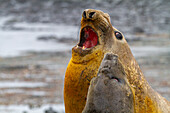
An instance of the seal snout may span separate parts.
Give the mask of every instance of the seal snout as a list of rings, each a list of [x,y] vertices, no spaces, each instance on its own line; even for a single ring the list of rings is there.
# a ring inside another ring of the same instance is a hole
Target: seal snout
[[[112,53],[106,53],[103,60],[112,60],[117,61],[118,60],[118,56]]]
[[[133,101],[134,97],[133,98],[133,93],[128,82],[127,81],[126,74],[124,73],[124,69],[122,64],[120,60],[119,61],[118,56],[112,53],[106,53],[101,64],[99,69],[98,76],[93,78],[91,81],[90,86],[88,90],[88,92],[86,104],[82,113],[127,113],[134,113],[134,105]]]
[[[117,65],[118,60],[118,56],[112,53],[106,53],[101,64],[101,68],[107,68],[105,67],[109,68],[114,67],[116,65]]]
[[[88,20],[93,19],[94,19],[96,12],[95,11],[90,9],[85,9],[87,10],[83,11],[82,17],[85,19],[90,19]]]
[[[98,76],[104,76],[110,78],[108,79],[112,79],[118,82],[120,82],[119,78],[117,76],[119,75],[115,75],[119,73],[112,72],[114,71],[112,69],[116,67],[118,60],[118,56],[112,53],[107,53],[104,57],[104,58],[99,69],[99,73]]]

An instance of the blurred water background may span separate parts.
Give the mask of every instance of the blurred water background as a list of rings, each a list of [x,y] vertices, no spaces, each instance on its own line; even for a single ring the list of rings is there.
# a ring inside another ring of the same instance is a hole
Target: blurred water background
[[[170,0],[144,0],[140,1],[136,0],[89,0],[0,0],[0,113],[64,113],[63,94],[63,88],[64,76],[67,65],[71,56],[71,48],[78,42],[81,16],[84,9],[89,8],[98,9],[110,14],[112,25],[122,32],[127,40],[133,53],[150,85],[163,96],[170,101],[170,24]]]

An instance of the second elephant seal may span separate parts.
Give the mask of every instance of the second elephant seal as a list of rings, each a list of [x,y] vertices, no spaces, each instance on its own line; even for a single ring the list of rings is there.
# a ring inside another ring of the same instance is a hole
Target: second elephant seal
[[[82,113],[134,113],[134,97],[133,88],[132,90],[127,79],[124,69],[122,65],[118,59],[118,56],[111,53],[107,53],[104,58],[101,64],[99,69],[98,76],[93,78],[91,81],[90,86],[88,92],[86,105]]]

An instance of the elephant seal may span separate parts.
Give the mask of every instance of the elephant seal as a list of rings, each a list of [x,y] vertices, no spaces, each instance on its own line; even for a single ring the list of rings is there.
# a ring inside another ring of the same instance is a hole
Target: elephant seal
[[[65,75],[64,88],[64,93],[65,113],[80,113],[83,111],[86,101],[88,89],[91,79],[96,76],[101,62],[105,54],[109,52],[112,53],[117,54],[124,68],[128,81],[133,88],[135,93],[135,113],[157,113],[161,112],[168,113],[170,110],[170,103],[163,97],[155,91],[154,91],[146,80],[142,72],[131,51],[122,33],[112,26],[109,15],[99,10],[90,9],[86,9],[82,14],[80,34],[80,39],[77,45],[72,48],[72,57],[67,67]]]
[[[93,78],[90,83],[89,89],[88,92],[86,104],[84,109],[82,113],[134,113],[134,94],[132,89],[131,88],[129,83],[128,82],[127,77],[125,73],[124,69],[122,65],[118,59],[118,56],[111,53],[107,53],[104,57],[99,69],[98,76]]]

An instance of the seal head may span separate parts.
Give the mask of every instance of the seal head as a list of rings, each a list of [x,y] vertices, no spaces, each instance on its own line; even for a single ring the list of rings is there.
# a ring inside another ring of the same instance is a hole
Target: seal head
[[[130,86],[127,80],[127,77],[125,73],[124,69],[122,65],[118,59],[118,56],[111,53],[107,53],[104,58],[101,64],[99,69],[98,76],[93,78],[91,81],[88,92],[86,105],[82,113],[134,113],[134,96],[133,91]]]
[[[110,18],[108,14],[103,12],[99,10],[90,9],[86,9],[83,13],[82,15],[81,24],[80,35],[80,39],[78,43],[74,48],[73,46],[72,53],[72,58],[73,62],[78,63],[88,62],[89,60],[94,59],[94,58],[99,56],[98,52],[99,53],[100,53],[106,40],[109,34],[108,34],[109,32],[111,36],[112,34],[111,35],[112,27],[112,26],[110,22]]]

